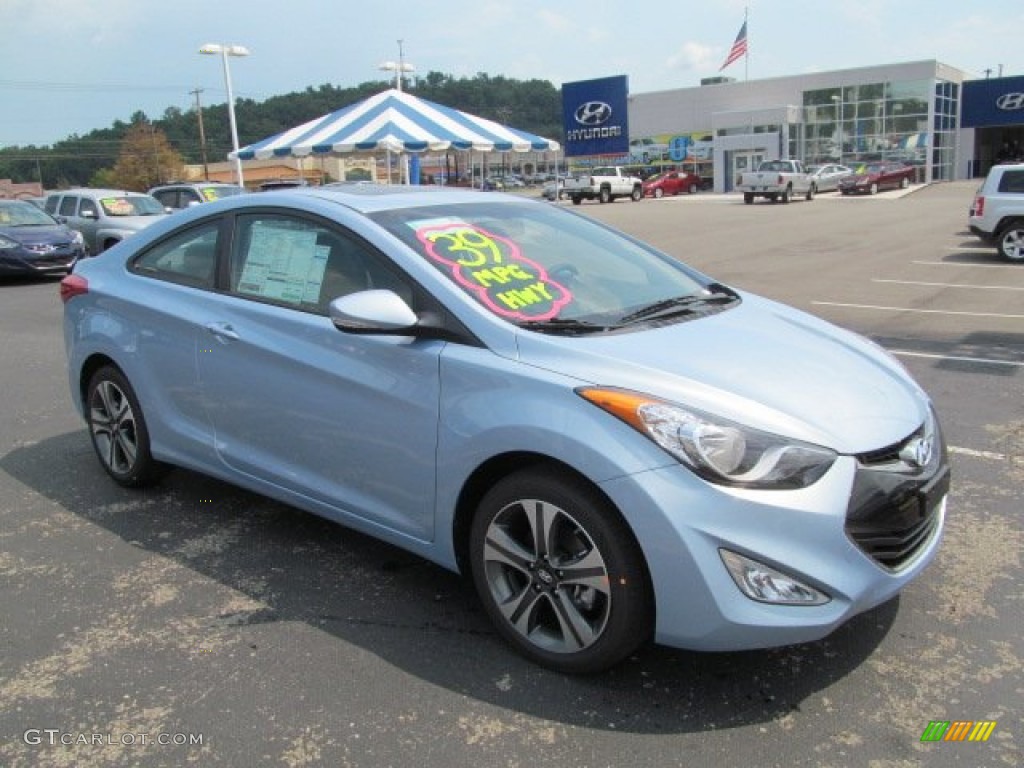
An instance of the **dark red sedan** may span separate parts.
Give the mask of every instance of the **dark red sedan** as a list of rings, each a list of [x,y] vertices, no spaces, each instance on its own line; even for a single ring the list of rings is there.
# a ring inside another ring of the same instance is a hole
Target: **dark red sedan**
[[[860,164],[851,163],[850,167],[854,168],[854,174],[842,178],[839,182],[839,190],[843,195],[856,194],[874,194],[885,189],[906,189],[915,178],[916,171],[915,167],[894,162],[877,161]]]
[[[644,181],[642,186],[644,195],[660,198],[666,195],[676,195],[683,193],[694,194],[701,188],[702,178],[692,173],[671,171],[657,174]]]

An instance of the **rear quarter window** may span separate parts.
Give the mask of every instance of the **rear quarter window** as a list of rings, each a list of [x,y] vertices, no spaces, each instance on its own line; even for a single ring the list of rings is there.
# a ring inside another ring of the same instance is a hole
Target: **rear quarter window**
[[[1004,171],[999,182],[998,191],[1002,193],[1024,193],[1024,170]]]

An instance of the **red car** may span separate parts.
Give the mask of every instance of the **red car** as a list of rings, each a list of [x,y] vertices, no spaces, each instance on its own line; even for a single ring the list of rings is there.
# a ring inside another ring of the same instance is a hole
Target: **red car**
[[[885,162],[878,161],[859,164],[854,162],[849,165],[854,169],[854,173],[839,180],[839,191],[844,195],[863,193],[874,195],[879,191],[884,189],[907,188],[915,178],[916,171],[915,167],[893,162]]]
[[[647,179],[642,186],[644,195],[660,198],[666,195],[677,195],[683,192],[694,194],[700,189],[702,182],[700,177],[692,173],[671,171],[658,174]]]

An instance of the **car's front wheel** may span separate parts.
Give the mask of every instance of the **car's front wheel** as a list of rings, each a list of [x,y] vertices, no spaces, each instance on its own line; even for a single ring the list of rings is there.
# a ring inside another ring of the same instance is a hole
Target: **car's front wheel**
[[[584,481],[548,470],[525,470],[499,481],[482,499],[472,525],[470,541],[471,568],[475,586],[498,632],[521,653],[541,665],[566,673],[593,673],[614,666],[650,638],[653,627],[653,603],[642,555],[627,525],[604,497]]]
[[[126,377],[114,366],[104,366],[93,374],[86,388],[86,419],[92,444],[103,467],[114,480],[125,487],[140,487],[154,483],[167,469],[166,465],[154,460],[150,451],[149,434],[142,411],[136,396]]]
[[[998,240],[998,249],[1001,255],[1006,259],[1013,262],[1024,262],[1024,221],[1018,221],[1012,223],[1007,227],[1001,231]]]

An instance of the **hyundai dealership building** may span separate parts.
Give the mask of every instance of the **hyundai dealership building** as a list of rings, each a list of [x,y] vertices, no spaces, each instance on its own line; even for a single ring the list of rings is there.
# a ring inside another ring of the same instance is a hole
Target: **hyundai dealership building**
[[[695,87],[640,94],[627,94],[624,76],[563,85],[563,104],[566,153],[572,165],[615,162],[656,167],[670,165],[699,173],[718,193],[731,190],[737,174],[766,160],[792,156],[809,164],[838,162],[846,165],[878,159],[898,160],[916,167],[919,183],[983,176],[993,163],[1024,154],[1024,77],[971,80],[965,71],[931,60],[747,81],[712,78]],[[594,105],[611,105],[607,120],[628,123],[615,139],[600,145],[576,139],[599,132],[596,122],[604,113]],[[626,104],[627,120],[622,120],[616,105]]]

